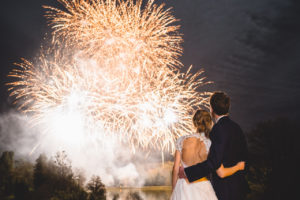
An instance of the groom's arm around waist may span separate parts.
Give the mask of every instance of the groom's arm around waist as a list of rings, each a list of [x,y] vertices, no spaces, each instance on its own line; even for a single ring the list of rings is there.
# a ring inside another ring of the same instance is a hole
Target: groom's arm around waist
[[[223,157],[223,153],[225,149],[225,145],[227,141],[227,136],[226,132],[220,132],[220,127],[216,127],[216,128],[212,130],[211,134],[212,134],[211,140],[212,142],[207,159],[207,160],[201,163],[185,168],[184,170],[189,182],[193,182],[210,174],[208,173],[214,172],[221,166]]]
[[[197,164],[186,168],[184,169],[186,176],[190,183],[197,180],[208,175],[210,172],[211,171],[207,163],[207,159],[206,161]]]

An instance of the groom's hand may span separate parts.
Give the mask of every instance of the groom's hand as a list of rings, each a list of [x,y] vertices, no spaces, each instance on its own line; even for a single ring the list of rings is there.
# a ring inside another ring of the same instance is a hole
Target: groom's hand
[[[245,163],[246,162],[242,161],[237,164],[237,165],[239,169],[240,170],[244,170],[245,168]]]
[[[185,174],[184,169],[181,165],[179,168],[179,173],[178,174],[179,178],[187,178]]]

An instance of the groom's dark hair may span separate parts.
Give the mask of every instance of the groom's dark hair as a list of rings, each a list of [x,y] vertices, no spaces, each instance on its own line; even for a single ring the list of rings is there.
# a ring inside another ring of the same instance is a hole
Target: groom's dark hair
[[[230,100],[229,96],[225,93],[224,92],[220,92],[218,91],[213,93],[210,98],[210,104],[212,108],[214,113],[218,115],[224,115],[228,113],[229,111],[230,104]]]

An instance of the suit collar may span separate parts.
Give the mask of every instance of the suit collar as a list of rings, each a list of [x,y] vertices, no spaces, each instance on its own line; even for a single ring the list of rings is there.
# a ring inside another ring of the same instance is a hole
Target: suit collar
[[[217,121],[216,120],[216,124],[219,123],[219,122],[229,118],[229,116],[228,115],[224,115],[220,117],[219,117]]]
[[[213,133],[215,129],[219,126],[220,126],[220,123],[225,120],[229,119],[229,116],[227,115],[222,116],[224,117],[219,118],[219,119],[214,125],[209,135],[210,139],[211,138],[213,137]]]

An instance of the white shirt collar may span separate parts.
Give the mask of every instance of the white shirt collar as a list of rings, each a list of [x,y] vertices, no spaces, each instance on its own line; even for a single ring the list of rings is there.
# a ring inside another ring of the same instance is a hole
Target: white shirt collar
[[[217,124],[219,120],[224,117],[229,116],[227,115],[221,115],[216,121]]]

